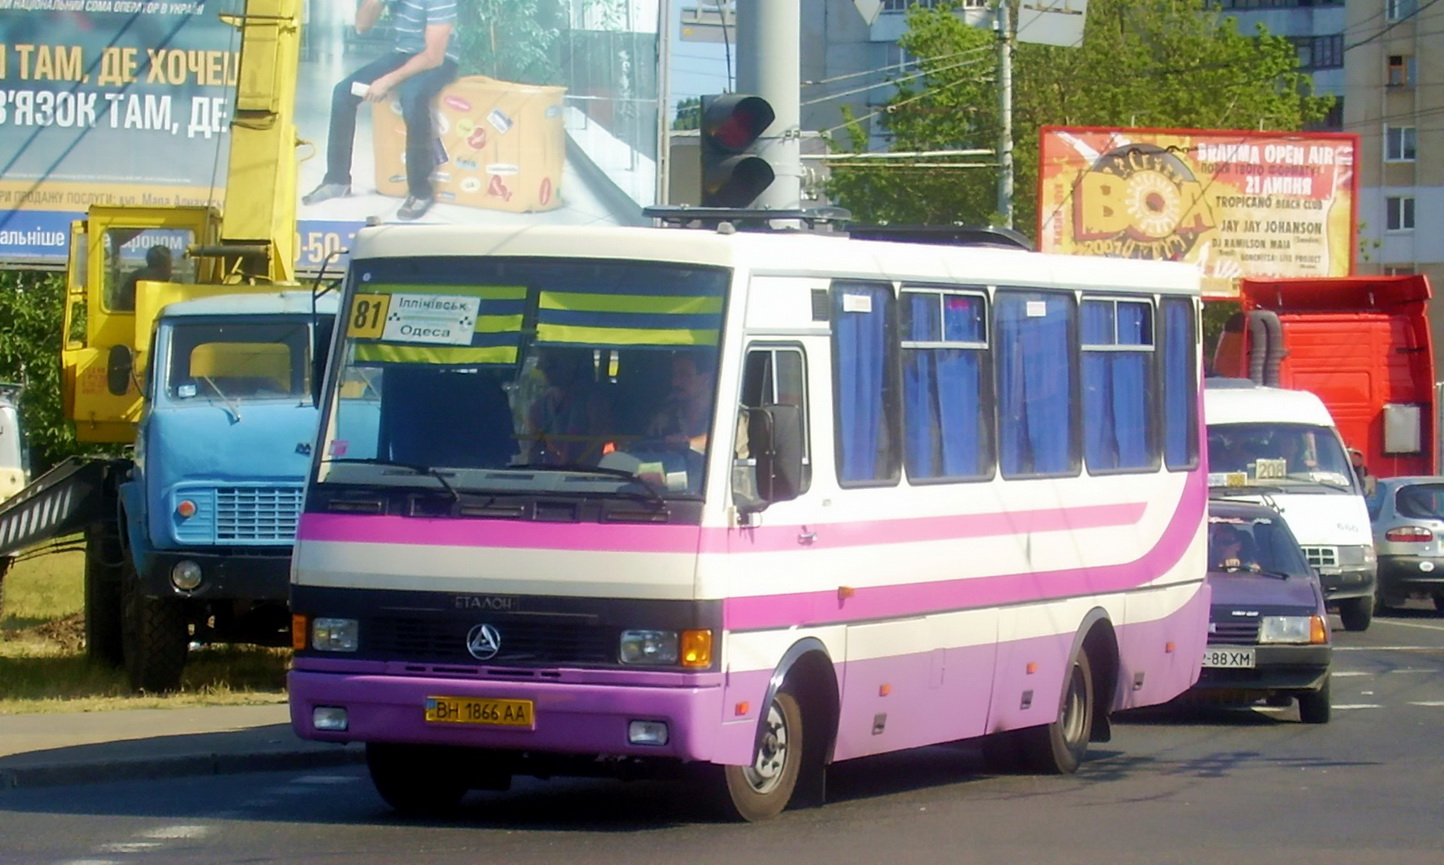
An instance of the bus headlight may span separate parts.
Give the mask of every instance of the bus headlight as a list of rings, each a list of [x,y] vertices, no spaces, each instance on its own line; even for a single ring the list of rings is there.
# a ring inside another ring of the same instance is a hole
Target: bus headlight
[[[682,631],[635,629],[625,631],[621,634],[619,657],[621,663],[639,665],[679,665],[690,668],[707,668],[711,666],[713,646],[711,629],[698,629]]]
[[[357,620],[344,618],[326,618],[318,617],[312,621],[311,638],[311,647],[318,651],[343,652],[355,652],[358,648],[359,624]]]
[[[626,630],[621,634],[619,656],[621,663],[647,665],[674,665],[678,663],[679,651],[679,640],[677,632],[662,630]]]
[[[1259,643],[1284,643],[1307,644],[1311,638],[1311,616],[1264,616],[1261,620],[1259,635]]]

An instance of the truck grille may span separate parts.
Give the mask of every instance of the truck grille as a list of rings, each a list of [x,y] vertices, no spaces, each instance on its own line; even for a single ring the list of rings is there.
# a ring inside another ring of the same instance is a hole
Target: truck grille
[[[1305,554],[1310,565],[1316,568],[1338,566],[1339,560],[1337,548],[1332,546],[1303,546],[1302,549]]]
[[[219,487],[177,489],[175,499],[189,499],[197,505],[196,515],[179,523],[176,529],[177,539],[183,543],[218,545],[289,544],[294,542],[303,495],[300,485],[281,486]]]

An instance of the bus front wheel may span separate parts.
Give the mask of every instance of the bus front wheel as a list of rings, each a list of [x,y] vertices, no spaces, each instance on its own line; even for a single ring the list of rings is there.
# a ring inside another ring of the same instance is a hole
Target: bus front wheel
[[[1057,718],[1050,724],[1020,731],[1022,751],[1028,765],[1035,771],[1047,774],[1071,774],[1077,770],[1083,759],[1091,736],[1094,711],[1094,686],[1089,658],[1086,650],[1080,650],[1070,667],[1067,684]]]
[[[725,791],[724,811],[730,818],[753,822],[774,818],[786,808],[796,788],[804,755],[803,713],[797,699],[791,694],[779,691],[768,704],[752,765],[745,766],[727,766],[722,769]]]
[[[384,743],[366,743],[366,762],[374,787],[385,802],[402,815],[423,817],[444,814],[457,806],[468,791],[468,783],[458,776],[456,761],[446,750],[427,746]]]

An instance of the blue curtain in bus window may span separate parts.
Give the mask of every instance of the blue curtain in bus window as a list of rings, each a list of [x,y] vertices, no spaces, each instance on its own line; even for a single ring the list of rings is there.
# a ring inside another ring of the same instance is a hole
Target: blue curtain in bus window
[[[834,288],[833,314],[837,377],[836,381],[839,452],[837,456],[839,480],[844,483],[864,483],[893,477],[894,469],[885,458],[887,450],[886,382],[889,340],[889,314],[892,298],[891,286],[840,284]]]
[[[939,343],[980,343],[984,340],[981,297],[911,292],[905,294],[907,330],[906,341],[936,344],[928,348],[909,348],[904,351],[904,387],[907,466],[909,477],[917,479],[975,477],[981,474],[980,401],[981,351],[935,345]]]
[[[1072,375],[1072,297],[1040,293],[999,292],[996,307],[1000,426],[999,456],[1005,474],[1060,474],[1073,472]]]
[[[1146,468],[1154,465],[1150,446],[1149,423],[1150,415],[1147,400],[1147,378],[1150,355],[1141,349],[1152,344],[1150,306],[1140,303],[1120,303],[1117,307],[1117,332],[1119,345],[1138,347],[1136,351],[1122,351],[1115,354],[1112,361],[1113,398],[1112,411],[1117,440],[1118,465],[1123,468]]]
[[[1112,354],[1095,349],[1100,346],[1111,346],[1115,341],[1114,305],[1110,302],[1084,301],[1080,314],[1080,333],[1082,345],[1083,423],[1085,458],[1091,471],[1117,469],[1119,462],[1113,402]]]
[[[1171,469],[1192,467],[1196,458],[1196,425],[1195,418],[1196,402],[1194,360],[1194,327],[1191,301],[1167,298],[1163,302],[1164,324],[1163,392],[1164,404],[1164,446],[1166,466]]]

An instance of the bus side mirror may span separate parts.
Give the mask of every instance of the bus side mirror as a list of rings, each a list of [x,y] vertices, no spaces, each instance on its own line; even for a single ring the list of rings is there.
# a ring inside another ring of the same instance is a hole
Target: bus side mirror
[[[755,461],[757,492],[760,499],[769,503],[793,500],[799,494],[803,473],[803,428],[801,406],[782,404],[753,408],[748,411],[748,436],[751,455]]]
[[[133,368],[133,355],[131,349],[124,345],[115,345],[110,348],[107,359],[107,388],[113,396],[124,396],[129,389]]]

